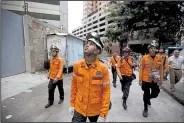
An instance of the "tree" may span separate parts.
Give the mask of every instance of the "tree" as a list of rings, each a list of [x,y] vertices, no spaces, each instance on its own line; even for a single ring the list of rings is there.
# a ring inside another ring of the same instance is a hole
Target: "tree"
[[[157,38],[159,42],[160,45],[160,43],[169,42],[167,41],[175,42],[176,38],[176,34],[180,31],[180,26],[182,23],[182,17],[184,14],[184,2],[182,1],[124,1],[126,2],[121,2],[117,4],[112,4],[112,6],[109,10],[111,14],[109,15],[108,19],[113,20],[118,26],[118,27],[122,32],[120,35],[120,37],[128,38],[129,34],[131,36],[134,31],[143,30],[147,30],[143,32],[149,34],[151,28],[155,28],[156,30],[154,33],[155,38]],[[107,28],[111,28],[113,27],[109,27]]]
[[[118,40],[120,47],[120,55],[122,55],[122,52],[123,42],[125,43],[127,38],[126,34],[129,34],[127,33],[126,33],[125,26],[123,29],[123,24],[121,23],[125,20],[123,19],[122,18],[122,14],[121,9],[124,4],[121,3],[123,2],[119,2],[115,1],[117,2],[110,2],[109,8],[108,10],[110,13],[108,17],[107,18],[108,23],[111,22],[110,26],[108,26],[108,29],[107,27],[105,35],[111,42],[115,42],[115,44]]]

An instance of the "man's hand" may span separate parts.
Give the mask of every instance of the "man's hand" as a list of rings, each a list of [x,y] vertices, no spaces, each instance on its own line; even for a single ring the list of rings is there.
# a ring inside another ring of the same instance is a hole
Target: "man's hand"
[[[119,66],[117,65],[119,64],[115,64],[115,67]]]
[[[106,119],[100,116],[99,117],[97,121],[98,122],[105,122],[106,120]]]
[[[74,107],[70,107],[69,110],[70,115],[74,116],[72,115],[74,115],[74,110],[75,108]]]
[[[142,81],[139,81],[139,85],[142,86]]]
[[[119,76],[120,80],[123,80],[122,76]]]
[[[54,84],[58,82],[58,78],[55,78],[53,82]]]

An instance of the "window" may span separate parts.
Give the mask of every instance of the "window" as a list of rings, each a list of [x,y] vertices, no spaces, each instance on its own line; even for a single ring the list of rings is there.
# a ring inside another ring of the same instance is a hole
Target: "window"
[[[99,25],[100,27],[105,25],[105,22]]]
[[[104,17],[99,20],[101,21],[105,20],[105,17]]]
[[[98,22],[99,21],[97,20],[92,23],[94,24]]]
[[[101,5],[101,2],[98,4]]]
[[[95,19],[97,17],[95,16],[92,18]]]
[[[111,21],[108,21],[108,24],[113,23],[113,20],[109,20]]]
[[[97,25],[92,28],[95,29],[98,27],[98,26]]]
[[[99,12],[101,9],[102,8],[99,8]]]
[[[101,16],[101,13],[98,15]]]
[[[105,31],[105,28],[101,29],[98,31],[102,32]]]
[[[89,24],[87,25],[90,26],[93,24],[91,23]]]
[[[104,35],[105,34],[101,34],[100,37],[103,37]]]

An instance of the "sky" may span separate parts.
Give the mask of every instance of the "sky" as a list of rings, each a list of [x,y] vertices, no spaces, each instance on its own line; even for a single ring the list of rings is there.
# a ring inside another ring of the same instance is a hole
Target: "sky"
[[[82,25],[83,11],[83,1],[68,1],[68,29],[69,33],[72,33],[72,30]]]

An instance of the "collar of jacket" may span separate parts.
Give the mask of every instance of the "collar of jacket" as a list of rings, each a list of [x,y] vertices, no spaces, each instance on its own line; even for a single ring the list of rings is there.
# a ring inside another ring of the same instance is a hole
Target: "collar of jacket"
[[[59,58],[58,54],[55,58],[51,58],[54,60],[60,59]]]
[[[132,57],[130,55],[126,57],[123,57],[123,59],[128,60]]]
[[[98,65],[98,59],[96,59],[92,64],[90,67],[92,67],[96,69],[97,69]],[[84,58],[81,63],[81,67],[86,67],[84,68],[88,69],[88,67],[86,63],[86,60]]]

